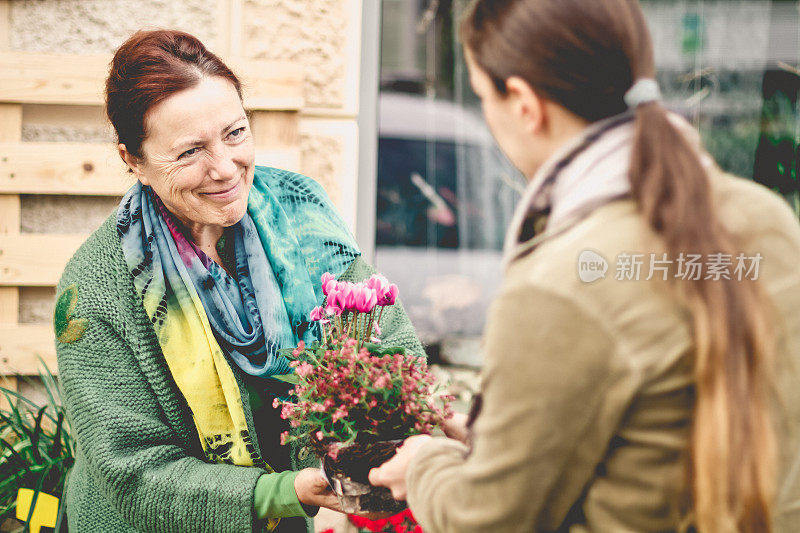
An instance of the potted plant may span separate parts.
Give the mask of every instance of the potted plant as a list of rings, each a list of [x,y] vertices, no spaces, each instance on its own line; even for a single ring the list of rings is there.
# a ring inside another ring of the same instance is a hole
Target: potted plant
[[[63,491],[67,474],[74,461],[74,442],[70,434],[55,378],[45,366],[45,371],[40,376],[48,402],[44,405],[39,405],[12,390],[0,386],[0,393],[11,407],[0,411],[0,527],[5,531],[38,531],[41,526],[55,527],[58,532],[61,517],[55,515]]]
[[[302,341],[295,349],[283,351],[283,355],[292,359],[294,388],[287,399],[275,399],[275,407],[282,406],[281,415],[296,430],[280,436],[283,444],[302,438],[321,459],[324,471],[345,512],[398,512],[405,505],[395,501],[388,489],[372,487],[367,480],[369,470],[391,458],[404,438],[417,434],[428,433],[452,414],[449,395],[435,395],[433,374],[428,373],[425,358],[406,353],[403,347],[383,346],[380,342],[380,321],[384,308],[394,304],[398,290],[379,274],[362,283],[338,282],[327,272],[321,280],[327,304],[311,311],[310,320],[318,322],[322,340],[307,346]]]

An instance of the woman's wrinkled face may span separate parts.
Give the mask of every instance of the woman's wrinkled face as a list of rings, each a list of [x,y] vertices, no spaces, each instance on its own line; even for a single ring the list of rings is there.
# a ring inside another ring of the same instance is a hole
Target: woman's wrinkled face
[[[254,178],[254,147],[249,123],[236,89],[232,83],[222,77],[204,77],[197,86],[174,94],[149,110],[145,119],[147,136],[142,145],[142,161],[136,170],[137,177],[145,185],[149,185],[162,200],[167,209],[192,229],[208,225],[227,227],[241,220],[246,211],[248,195]]]

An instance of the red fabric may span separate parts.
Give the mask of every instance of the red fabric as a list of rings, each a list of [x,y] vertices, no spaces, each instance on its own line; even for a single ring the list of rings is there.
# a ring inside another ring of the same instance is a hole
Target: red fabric
[[[374,533],[423,533],[422,529],[416,522],[409,508],[399,513],[390,517],[377,520],[371,520],[367,518],[355,515],[348,515],[350,522],[360,529]]]

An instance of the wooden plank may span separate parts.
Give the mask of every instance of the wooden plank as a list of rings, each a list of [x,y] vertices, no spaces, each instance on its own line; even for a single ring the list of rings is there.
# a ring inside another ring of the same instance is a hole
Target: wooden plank
[[[11,42],[10,33],[11,26],[10,15],[10,0],[0,0],[0,50],[6,50],[10,49]]]
[[[22,117],[22,106],[17,104],[8,104],[0,103],[0,142],[17,142],[21,140]]]
[[[118,155],[115,144],[109,143],[35,143],[0,143],[0,193],[33,194],[118,195],[122,195],[133,183],[133,178],[126,172],[127,168]]]
[[[18,320],[19,304],[19,291],[17,287],[0,287],[0,329],[4,326],[8,327],[15,326]],[[4,376],[5,372],[0,368],[0,386],[14,391],[18,390],[18,382],[16,377],[10,376]],[[0,394],[0,410],[6,410],[10,408],[9,402],[6,399],[5,395]],[[0,332],[0,346],[4,342]]]
[[[107,55],[48,54],[27,52],[0,52],[0,79],[4,80],[0,87],[0,101],[17,103],[34,104],[104,105],[103,89],[111,57]],[[240,76],[245,87],[245,107],[252,110],[261,109],[295,110],[303,107],[302,88],[303,75],[300,66],[286,62],[275,62],[252,60],[234,59],[226,62]]]
[[[21,210],[20,197],[17,195],[8,195],[0,194],[0,234],[15,234],[20,232],[20,220]]]
[[[82,242],[86,240],[87,235],[51,234],[44,235],[34,234],[0,236],[0,286],[55,286],[66,264]]]
[[[109,143],[0,143],[0,199],[5,194],[107,195],[116,196],[123,195],[134,182],[134,178],[126,170],[113,145]],[[290,147],[273,135],[274,144],[280,142],[285,145],[280,147],[262,145],[260,136],[266,138],[266,134],[256,137],[256,151],[258,163],[285,168],[285,164],[294,164],[299,157],[299,149],[297,145]],[[276,162],[270,163],[272,157]]]
[[[14,324],[18,322],[19,306],[19,291],[17,287],[0,287],[0,323],[10,323]]]
[[[48,368],[54,371],[57,367],[55,352],[53,329],[51,325],[36,325],[22,324],[18,325],[0,324],[0,375],[8,375],[12,374],[23,375],[38,375],[41,365],[37,355],[44,360]]]
[[[18,235],[20,231],[21,217],[21,210],[20,197],[16,195],[0,195],[0,235]],[[22,115],[22,105],[0,104],[0,142],[17,142],[21,141]],[[19,289],[15,287],[0,287],[0,325],[16,326],[19,318]],[[3,382],[3,386],[12,390],[18,390],[18,383],[16,377],[8,376]],[[0,15],[5,18],[0,24],[5,25],[3,31],[8,30],[8,5],[6,1],[1,6]],[[10,405],[4,396],[0,396],[0,409],[8,409]],[[4,37],[0,35],[0,49],[4,48],[6,44],[7,32]]]

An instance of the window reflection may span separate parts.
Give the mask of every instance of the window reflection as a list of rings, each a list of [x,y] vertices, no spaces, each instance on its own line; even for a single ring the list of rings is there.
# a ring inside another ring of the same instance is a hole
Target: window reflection
[[[454,40],[459,15],[468,0],[383,0],[383,6],[376,243],[376,266],[400,285],[406,306],[424,341],[442,347],[443,355],[457,362],[473,362],[487,307],[497,289],[501,275],[499,260],[504,232],[524,182],[496,148],[481,118],[479,105],[470,88],[460,46]],[[668,107],[686,117],[699,129],[706,146],[724,170],[759,181],[781,193],[800,212],[797,173],[800,132],[800,1],[724,1],[646,0],[642,2],[653,33],[660,84]]]

